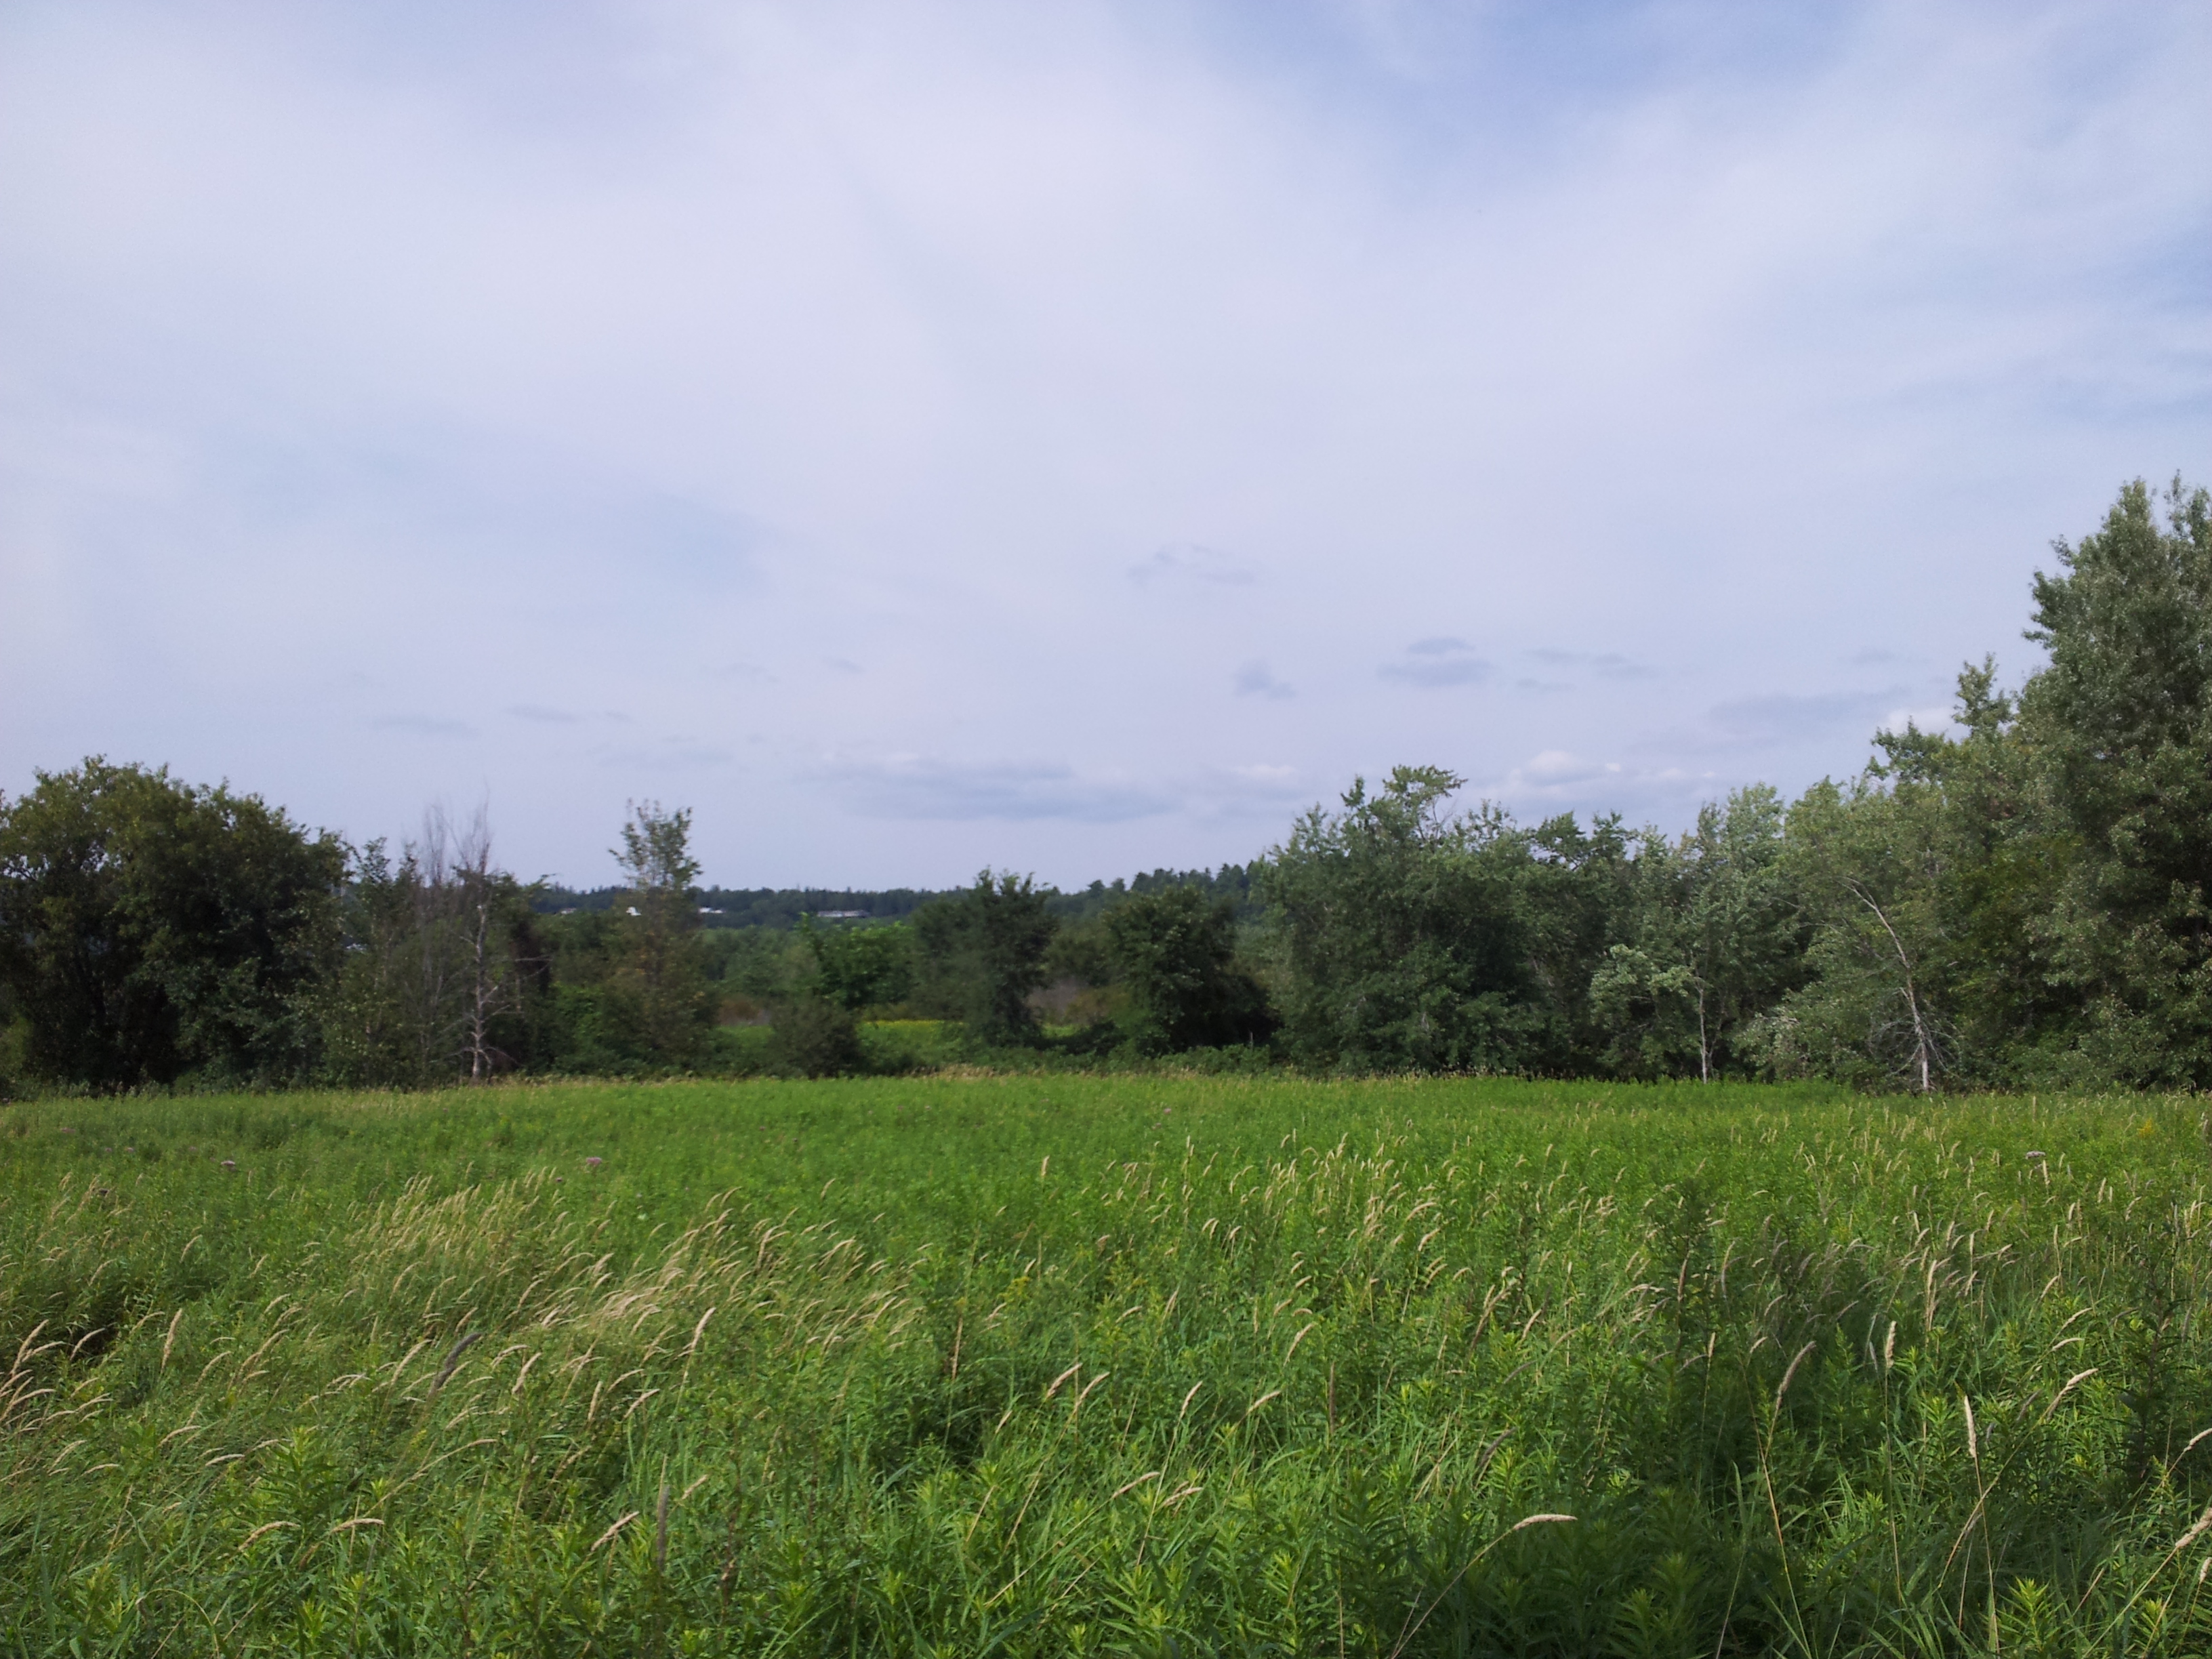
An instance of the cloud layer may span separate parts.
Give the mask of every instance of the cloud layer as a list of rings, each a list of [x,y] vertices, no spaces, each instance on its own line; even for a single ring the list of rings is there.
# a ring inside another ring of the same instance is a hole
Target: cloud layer
[[[987,860],[1059,878],[1250,855],[1356,771],[1432,760],[1527,811],[1607,807],[1680,823],[1700,798],[1759,776],[1790,787],[1857,765],[1875,724],[1942,705],[1953,664],[1993,648],[2016,678],[2028,574],[2135,474],[2204,473],[2212,432],[2211,23],[2201,6],[1626,3],[1598,10],[1291,0],[1284,4],[401,3],[362,10],[73,0],[0,12],[0,788],[96,751],[258,789],[358,836],[404,829],[428,799],[488,799],[512,862],[595,882],[626,799],[689,801],[712,877],[733,883],[953,881]]]

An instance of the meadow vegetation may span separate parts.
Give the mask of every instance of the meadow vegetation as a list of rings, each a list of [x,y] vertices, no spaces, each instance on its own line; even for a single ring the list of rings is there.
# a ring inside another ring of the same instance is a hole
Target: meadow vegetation
[[[0,1643],[21,1654],[2190,1654],[2212,1648],[2212,1352],[2205,1332],[2208,1121],[2194,1098],[1872,1098],[1832,1087],[1042,1075],[34,1100],[0,1112]]]

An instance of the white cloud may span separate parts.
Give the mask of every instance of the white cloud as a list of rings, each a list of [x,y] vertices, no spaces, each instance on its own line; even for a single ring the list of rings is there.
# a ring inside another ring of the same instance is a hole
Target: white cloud
[[[1894,708],[1877,724],[1876,731],[1902,734],[1910,726],[1923,732],[1957,736],[1964,733],[1954,720],[1954,705],[1942,703],[1931,703],[1915,708]]]
[[[1745,8],[1664,3],[1516,12],[1428,0],[1243,7],[585,0],[557,8],[174,9],[84,0],[0,14],[0,787],[96,750],[239,781],[356,833],[409,823],[422,799],[493,793],[502,843],[527,868],[590,868],[640,777],[680,776],[716,879],[952,880],[988,855],[1078,880],[1096,871],[1249,856],[1278,803],[1224,782],[1254,752],[1292,767],[1312,797],[1401,759],[1437,763],[1559,801],[1669,813],[1759,774],[1789,787],[1855,766],[1877,720],[1942,701],[1951,664],[1994,648],[2017,680],[2027,577],[2055,536],[2089,529],[2123,477],[2200,465],[2212,433],[2212,308],[2200,282],[2212,208],[2212,18],[2191,3]],[[1528,757],[1606,755],[1622,769],[1570,781]],[[821,754],[939,757],[828,775]]]

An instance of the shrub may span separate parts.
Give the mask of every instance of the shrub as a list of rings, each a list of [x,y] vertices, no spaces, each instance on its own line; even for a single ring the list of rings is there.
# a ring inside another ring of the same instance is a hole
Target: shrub
[[[785,1005],[777,1012],[769,1047],[769,1062],[777,1072],[811,1078],[849,1075],[865,1069],[866,1057],[861,1046],[857,1022],[849,1011],[821,997],[803,997]]]

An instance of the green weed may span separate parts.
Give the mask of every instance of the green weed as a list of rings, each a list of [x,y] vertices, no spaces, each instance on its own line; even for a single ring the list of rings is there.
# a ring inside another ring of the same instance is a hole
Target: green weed
[[[0,1643],[24,1654],[1188,1654],[2195,1653],[2211,1644],[2212,1456],[2203,1125],[2186,1100],[1863,1101],[1826,1090],[1042,1075],[784,1083],[517,1086],[447,1094],[49,1101],[7,1108],[0,1169]]]

